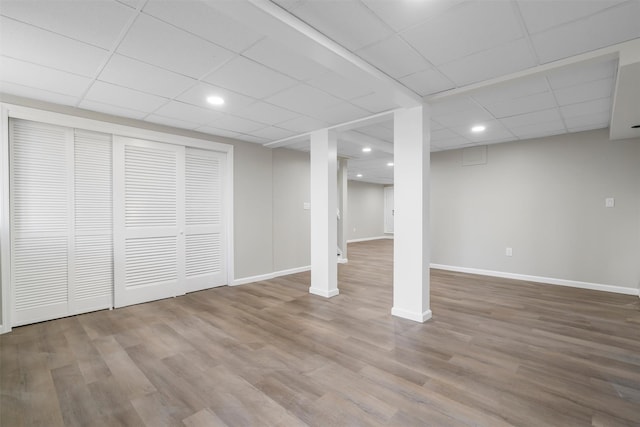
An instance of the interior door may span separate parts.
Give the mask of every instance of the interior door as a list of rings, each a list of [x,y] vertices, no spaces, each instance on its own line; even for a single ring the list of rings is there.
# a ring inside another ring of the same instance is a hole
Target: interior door
[[[186,291],[191,292],[223,285],[227,282],[225,249],[226,245],[226,237],[224,231],[224,183],[226,154],[191,148],[186,148],[185,167],[185,180],[186,226],[185,230],[186,248]]]
[[[185,216],[184,182],[185,170],[185,148],[181,146],[122,137],[114,137],[114,238],[115,306],[119,307],[185,294],[185,243],[184,238]]]

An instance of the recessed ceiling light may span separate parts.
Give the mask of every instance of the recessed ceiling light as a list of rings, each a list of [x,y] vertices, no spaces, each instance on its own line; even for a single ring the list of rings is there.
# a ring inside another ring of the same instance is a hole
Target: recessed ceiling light
[[[393,162],[389,162],[388,161],[387,166],[394,166],[394,163]]]
[[[359,172],[356,176],[356,177],[361,178],[363,175],[360,173]]]
[[[471,128],[471,131],[475,133],[483,132],[486,128],[484,125],[476,125]]]
[[[207,96],[207,101],[209,104],[216,105],[223,105],[225,102],[223,98],[219,96],[209,96],[208,98]]]
[[[362,147],[362,152],[363,152],[367,153],[372,151],[371,147],[364,147],[363,149]]]

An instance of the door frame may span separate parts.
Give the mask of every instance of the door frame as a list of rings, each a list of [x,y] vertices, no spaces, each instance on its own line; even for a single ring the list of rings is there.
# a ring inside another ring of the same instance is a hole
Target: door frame
[[[121,136],[221,152],[226,154],[225,192],[223,201],[226,218],[225,230],[227,238],[226,246],[227,284],[231,285],[234,280],[233,187],[233,145],[216,141],[216,136],[211,136],[213,140],[207,140],[122,124],[115,122],[129,120],[113,117],[114,122],[104,121],[110,119],[106,115],[102,120],[83,117],[6,103],[0,103],[0,128],[1,138],[0,157],[2,176],[0,190],[0,263],[2,307],[2,315],[0,321],[0,334],[11,331],[11,269],[9,175],[9,118],[22,119],[68,127],[111,134],[115,136]],[[144,125],[162,127],[149,123],[140,123]],[[61,109],[67,108],[62,106],[52,106]],[[90,113],[100,117],[101,113]],[[176,132],[188,132],[177,129]]]

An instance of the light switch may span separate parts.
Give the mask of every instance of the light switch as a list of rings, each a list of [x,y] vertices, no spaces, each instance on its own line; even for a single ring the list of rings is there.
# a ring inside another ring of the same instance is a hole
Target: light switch
[[[303,209],[306,210],[310,210],[310,204],[309,202],[305,202],[304,204],[303,202]]]
[[[612,197],[605,199],[605,207],[608,208],[613,208],[615,205],[615,199]]]

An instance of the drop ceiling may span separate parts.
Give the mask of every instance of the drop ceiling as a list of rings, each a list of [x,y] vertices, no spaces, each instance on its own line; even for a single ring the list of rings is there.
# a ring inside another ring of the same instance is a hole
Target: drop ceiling
[[[308,144],[294,140],[298,135],[426,101],[432,108],[432,151],[437,151],[609,127],[613,122],[625,127],[636,119],[640,107],[636,96],[615,96],[617,91],[636,87],[638,59],[620,74],[620,50],[630,42],[635,55],[640,37],[640,0],[552,0],[473,1],[451,0],[275,0],[198,1],[182,0],[96,0],[90,1],[0,0],[0,93],[23,97],[273,146],[288,146],[303,150]],[[350,159],[350,177],[381,183],[392,183],[393,124],[389,121],[381,121],[339,133],[339,154]],[[211,95],[220,95],[227,101],[221,106],[212,106],[205,101]],[[484,124],[487,131],[475,135],[469,130],[473,124]],[[363,146],[372,146],[371,153],[362,153]],[[637,135],[625,130],[625,137]]]

